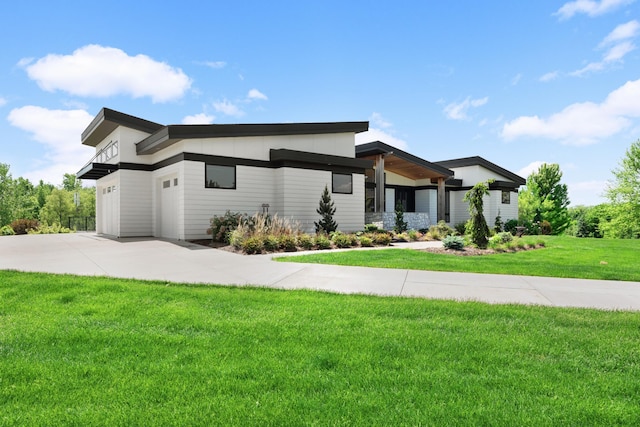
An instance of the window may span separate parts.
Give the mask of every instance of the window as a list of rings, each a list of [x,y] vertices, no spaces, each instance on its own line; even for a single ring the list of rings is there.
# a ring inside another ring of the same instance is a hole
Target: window
[[[236,189],[236,167],[234,166],[211,165],[207,164],[205,167],[205,187],[207,188]]]
[[[352,174],[345,174],[333,173],[332,193],[348,194],[352,194]]]
[[[170,186],[170,180],[165,180],[167,181],[163,181],[163,189],[169,188]]]
[[[174,178],[173,183],[174,186],[177,186],[178,184],[178,178]]]
[[[502,193],[502,204],[510,204],[510,198],[511,192],[509,191],[503,190]]]

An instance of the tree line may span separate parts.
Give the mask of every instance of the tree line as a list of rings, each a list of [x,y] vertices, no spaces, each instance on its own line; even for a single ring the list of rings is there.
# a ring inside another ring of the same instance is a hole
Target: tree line
[[[629,147],[617,168],[612,171],[614,177],[608,184],[604,194],[609,202],[594,206],[581,206],[569,207],[567,185],[561,183],[562,174],[557,164],[544,164],[527,178],[526,186],[519,194],[519,214],[518,225],[525,227],[530,234],[569,234],[577,237],[640,238],[640,139]]]
[[[77,179],[76,174],[64,174],[61,187],[40,181],[36,186],[24,177],[13,178],[8,164],[0,163],[0,229],[21,222],[36,225],[48,225],[67,226],[69,217],[95,217],[95,188],[83,188],[81,179]]]

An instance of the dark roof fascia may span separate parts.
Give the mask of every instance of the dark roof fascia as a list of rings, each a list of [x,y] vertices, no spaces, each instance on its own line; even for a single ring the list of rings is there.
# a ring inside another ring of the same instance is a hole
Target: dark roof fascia
[[[90,163],[81,169],[76,175],[78,179],[83,179],[96,180],[112,173],[116,171],[120,168],[119,164]]]
[[[151,134],[160,129],[163,125],[103,107],[93,120],[81,134],[81,144],[95,147],[110,133],[119,126],[123,126]]]
[[[451,168],[471,166],[480,165],[491,171],[510,179],[519,185],[526,185],[526,180],[518,175],[503,168],[479,156],[470,157],[434,162],[445,167]]]
[[[392,153],[395,156],[404,160],[432,170],[446,176],[453,177],[455,173],[444,166],[423,159],[402,150],[379,141],[363,144],[356,146],[356,157],[362,157],[372,155]]]
[[[292,123],[270,124],[220,124],[198,125],[170,125],[158,130],[147,138],[136,144],[136,152],[140,155],[146,155],[155,153],[181,140],[188,139],[220,138],[227,137],[277,136],[282,135],[304,135],[338,133],[360,133],[368,130],[369,122],[337,122],[315,123]]]
[[[317,164],[329,166],[337,166],[351,168],[358,170],[364,170],[373,167],[373,161],[369,160],[330,155],[306,152],[286,149],[270,149],[270,161],[276,166],[284,167],[302,164]]]

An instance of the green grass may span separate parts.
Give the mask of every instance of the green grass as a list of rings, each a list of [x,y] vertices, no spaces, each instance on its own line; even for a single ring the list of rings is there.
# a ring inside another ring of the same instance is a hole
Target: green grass
[[[0,425],[127,425],[240,425],[498,425],[640,425],[640,317],[637,313],[452,302],[248,288],[178,285],[165,283],[0,271]]]
[[[595,239],[547,236],[545,248],[520,252],[467,257],[431,253],[409,249],[395,249],[368,251],[329,252],[289,257],[279,257],[278,261],[405,269],[504,274],[570,278],[640,281],[640,240]]]

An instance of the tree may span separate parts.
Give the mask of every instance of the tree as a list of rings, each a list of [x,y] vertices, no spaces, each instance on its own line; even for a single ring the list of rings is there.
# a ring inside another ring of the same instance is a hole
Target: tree
[[[606,237],[623,238],[640,238],[640,139],[629,147],[619,165],[619,167],[612,171],[615,180],[609,182],[606,191],[606,195],[612,204],[611,211],[611,221],[601,225]]]
[[[54,189],[48,197],[47,196],[46,202],[40,213],[40,219],[50,225],[55,224],[64,225],[69,216],[73,215],[75,207],[73,203],[73,197],[71,193],[65,190],[58,189]]]
[[[0,163],[0,227],[7,225],[12,221],[12,202],[11,197],[13,184],[13,180],[9,171],[9,164]]]
[[[488,237],[490,233],[486,220],[483,213],[483,197],[490,194],[489,192],[488,183],[483,182],[479,182],[470,190],[464,196],[463,201],[469,202],[469,212],[471,217],[467,224],[467,234],[469,234],[473,243],[480,248],[486,248],[488,241]]]
[[[76,174],[71,174],[65,173],[63,176],[62,187],[63,189],[72,193],[78,191],[82,188],[82,180],[76,178]]]
[[[314,222],[316,232],[323,232],[329,234],[337,229],[338,225],[334,220],[333,217],[336,211],[326,184],[319,203],[319,207],[315,210],[321,216],[321,220],[317,222]]]
[[[551,225],[551,234],[561,234],[571,223],[571,219],[568,212],[569,198],[566,184],[561,184],[562,173],[558,164],[545,164],[541,165],[537,172],[533,172],[527,179],[526,188],[520,192],[518,201],[519,205],[519,212],[520,220],[524,223],[529,223],[540,224],[546,221]]]
[[[408,230],[408,225],[404,218],[404,209],[402,203],[398,202],[395,207],[395,222],[394,231],[397,233],[402,233]]]

